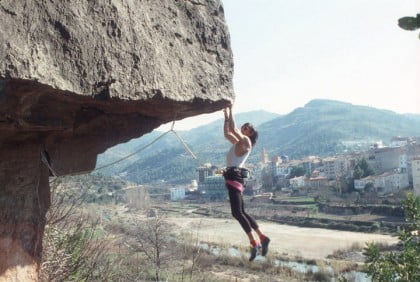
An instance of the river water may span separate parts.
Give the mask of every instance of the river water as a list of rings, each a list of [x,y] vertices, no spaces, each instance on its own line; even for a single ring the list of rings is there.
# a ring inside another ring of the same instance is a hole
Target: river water
[[[343,272],[338,275],[334,272],[333,268],[329,266],[324,267],[321,269],[316,265],[303,262],[291,261],[284,260],[278,259],[274,259],[274,266],[280,266],[289,268],[297,272],[304,273],[317,273],[321,271],[325,271],[329,273],[332,277],[339,276],[344,278],[348,281],[357,282],[371,282],[371,279],[366,273],[358,271]],[[198,246],[204,250],[209,251],[213,254],[217,256],[226,255],[233,257],[249,256],[248,254],[239,250],[239,249],[232,247],[226,248],[228,249],[223,249],[217,246],[212,246],[206,243],[200,243]],[[266,258],[261,256],[257,256],[255,260],[257,262],[262,262],[266,261]],[[338,282],[338,279],[332,278],[330,282]]]

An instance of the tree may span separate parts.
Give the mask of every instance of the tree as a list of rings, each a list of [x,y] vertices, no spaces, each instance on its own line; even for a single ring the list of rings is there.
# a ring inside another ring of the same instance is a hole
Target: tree
[[[193,227],[195,229],[183,232],[181,238],[182,238],[181,251],[183,262],[182,266],[181,281],[184,281],[185,275],[188,270],[188,272],[190,281],[194,281],[193,278],[195,272],[199,270],[197,264],[200,259],[201,255],[201,248],[199,244],[200,242],[199,232],[202,223],[201,220],[198,224]],[[186,261],[191,261],[189,269],[186,266]]]
[[[292,167],[291,174],[290,172],[289,178],[292,178],[302,176],[306,174],[306,170],[303,166],[299,165],[299,166]]]
[[[155,281],[161,281],[161,271],[170,261],[174,256],[174,248],[171,248],[171,243],[170,236],[171,226],[166,222],[162,216],[156,216],[137,223],[134,231],[135,241],[130,244],[132,248],[137,252],[143,253],[146,259],[153,268],[154,270],[154,277]]]
[[[273,174],[270,168],[271,167],[265,167],[264,169],[263,167],[261,179],[262,179],[262,186],[267,189],[271,189],[274,185],[274,181]]]
[[[354,168],[353,178],[356,179],[360,179],[362,178],[364,173],[362,169],[360,168],[361,167],[356,165],[355,170]]]
[[[374,169],[372,168],[366,160],[365,158],[362,158],[360,161],[359,165],[360,167],[363,171],[363,177],[368,177],[366,176],[374,175],[375,173]]]
[[[363,158],[359,160],[355,166],[353,176],[354,179],[360,179],[375,174],[375,172],[374,170],[366,160],[367,159]]]
[[[420,14],[417,14],[416,17],[404,17],[399,19],[398,22],[399,27],[405,30],[407,30],[412,31],[420,28]],[[420,39],[420,35],[419,33],[419,37]]]
[[[403,202],[404,211],[407,224],[399,235],[399,239],[402,246],[401,250],[396,252],[382,253],[379,250],[378,246],[373,243],[368,243],[365,249],[365,254],[367,258],[367,265],[366,269],[368,274],[372,276],[373,281],[420,281],[420,239],[419,235],[420,229],[420,197],[415,197],[411,194],[408,194],[406,199]]]

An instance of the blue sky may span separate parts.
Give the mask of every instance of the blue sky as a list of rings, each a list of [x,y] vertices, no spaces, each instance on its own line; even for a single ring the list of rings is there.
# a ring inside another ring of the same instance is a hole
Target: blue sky
[[[235,112],[242,112],[262,109],[282,114],[286,114],[298,107],[302,107],[312,99],[321,98],[337,100],[391,110],[400,113],[420,113],[420,41],[419,36],[420,30],[412,32],[401,30],[397,24],[399,18],[405,16],[414,16],[420,12],[420,0],[354,0],[348,1],[326,0],[223,0],[226,19],[231,37],[231,44],[234,57],[234,86],[236,97],[234,108]],[[223,116],[221,112],[213,114],[200,116],[177,122],[176,128],[185,129],[198,126]]]

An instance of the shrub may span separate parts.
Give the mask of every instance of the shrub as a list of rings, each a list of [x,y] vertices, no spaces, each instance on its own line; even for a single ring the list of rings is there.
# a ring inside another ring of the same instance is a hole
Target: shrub
[[[324,271],[320,271],[315,273],[310,273],[308,279],[309,277],[311,281],[324,282],[324,281],[326,282],[331,281],[331,276],[328,272]]]
[[[418,235],[420,228],[420,197],[415,197],[409,193],[403,203],[406,219],[408,223],[406,227],[400,232],[399,237],[402,247],[401,251],[395,252],[382,253],[377,245],[373,243],[367,243],[365,250],[365,254],[367,258],[367,264],[366,269],[368,274],[372,276],[373,281],[420,281],[420,270],[419,266],[420,258],[420,241]]]
[[[80,280],[98,281],[102,279],[106,279],[111,275],[110,266],[110,262],[106,255],[107,250],[106,245],[105,235],[97,220],[83,213],[80,208],[84,198],[83,192],[77,190],[73,194],[64,188],[58,189],[58,184],[53,184],[51,194],[51,207],[47,214],[47,222],[43,242],[43,253],[40,278],[41,281],[82,281]]]

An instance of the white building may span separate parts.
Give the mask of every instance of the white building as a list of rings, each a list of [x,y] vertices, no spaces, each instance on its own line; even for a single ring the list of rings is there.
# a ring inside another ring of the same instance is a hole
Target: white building
[[[328,186],[328,180],[326,177],[320,176],[316,176],[318,177],[312,177],[306,180],[306,186],[308,186],[312,188],[317,188],[324,187]]]
[[[407,145],[408,143],[409,145],[410,138],[406,137],[393,137],[391,140],[390,148],[391,147],[402,147]]]
[[[420,157],[416,157],[412,159],[412,169],[413,183],[414,195],[419,196],[420,196]]]
[[[365,189],[366,185],[371,184],[373,188],[375,188],[380,194],[384,194],[398,191],[405,188],[409,186],[408,175],[407,173],[390,172],[386,172],[380,175],[370,176],[358,180],[354,180],[354,188],[357,190],[361,190]]]
[[[265,148],[263,148],[261,155],[261,163],[263,164],[267,164],[269,161],[268,154]]]
[[[170,197],[171,201],[175,201],[184,199],[185,197],[185,188],[170,188]]]
[[[354,182],[354,189],[359,190],[364,190],[367,184],[372,184],[375,188],[375,179],[377,179],[373,176],[369,176],[361,179],[355,179]]]
[[[402,172],[407,172],[408,160],[407,154],[401,154],[399,157],[399,168],[400,168]]]
[[[408,175],[407,173],[397,173],[387,172],[378,176],[378,192],[384,194],[398,191],[409,186]]]
[[[301,177],[295,177],[289,180],[290,186],[294,188],[303,187],[305,184],[305,177],[303,176],[299,176]]]
[[[350,170],[348,160],[344,157],[329,157],[322,160],[323,166],[322,170],[323,174],[324,175],[329,179],[334,179],[342,177],[348,175]]]

